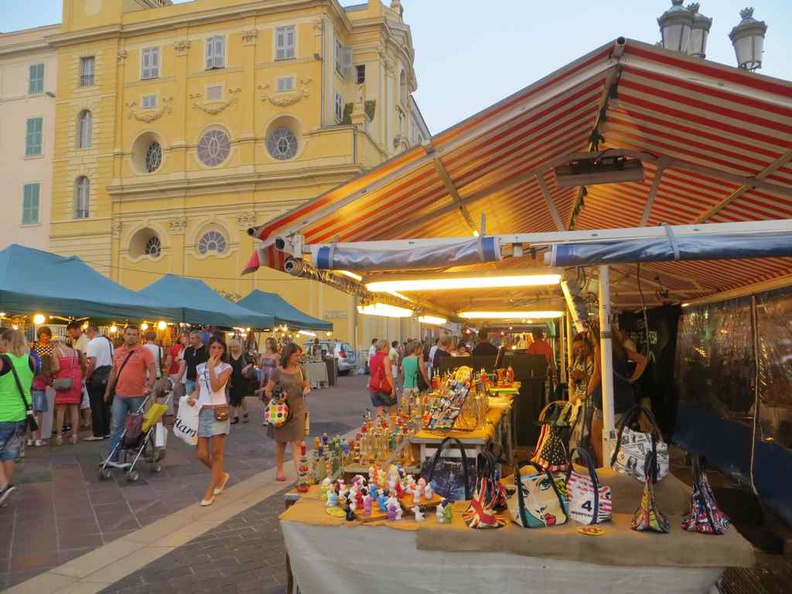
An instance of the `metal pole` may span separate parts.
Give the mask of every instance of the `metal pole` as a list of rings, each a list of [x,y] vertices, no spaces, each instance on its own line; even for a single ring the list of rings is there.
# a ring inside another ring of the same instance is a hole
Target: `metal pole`
[[[610,467],[611,451],[609,437],[615,425],[613,367],[612,350],[612,344],[610,298],[609,266],[599,266],[599,305],[601,368],[601,384],[603,408],[603,430],[602,434],[603,446],[603,462],[605,467]]]
[[[571,365],[574,363],[573,345],[574,332],[573,329],[573,320],[572,322],[573,315],[568,309],[565,317],[566,325],[566,331],[568,338],[566,345],[566,355],[568,360],[568,364]]]
[[[565,335],[566,333],[566,323],[564,319],[558,324],[559,342],[558,346],[559,362],[559,383],[567,383],[567,353],[566,344],[567,340]]]

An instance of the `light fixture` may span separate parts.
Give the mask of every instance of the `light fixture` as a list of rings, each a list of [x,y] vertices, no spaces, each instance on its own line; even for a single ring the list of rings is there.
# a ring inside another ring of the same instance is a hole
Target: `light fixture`
[[[682,6],[684,0],[672,0],[672,7],[660,16],[657,20],[661,32],[662,40],[662,45],[665,49],[687,53],[689,47],[691,32],[694,22],[694,16],[693,12]]]
[[[688,6],[688,10],[693,14],[694,18],[693,24],[691,30],[688,51],[690,56],[704,59],[706,56],[706,47],[709,33],[712,25],[713,19],[705,16],[699,12],[700,5],[697,3],[693,3]]]
[[[690,303],[682,303],[681,306],[682,308],[686,308],[690,306]]]
[[[558,318],[563,316],[563,312],[559,311],[466,311],[459,314],[460,317],[466,319],[499,319],[503,320],[510,319],[517,319],[530,317],[536,319],[551,319]]]
[[[738,67],[746,70],[753,71],[761,68],[764,42],[767,26],[763,21],[757,21],[753,16],[754,8],[746,8],[740,12],[742,20],[737,26],[733,28],[729,35],[735,51]]]
[[[115,324],[111,326],[109,330],[111,334],[114,334],[118,332],[118,328]]]
[[[35,314],[33,318],[33,321],[35,325],[40,325],[45,323],[46,319],[44,315],[42,314]]]
[[[0,318],[6,317],[7,315],[7,313],[5,312],[0,312]]]
[[[384,281],[369,283],[365,286],[370,292],[417,291],[430,291],[499,288],[508,288],[558,285],[562,277],[558,274],[538,274],[536,275],[481,276],[473,277],[469,276],[461,277],[450,276],[438,278]]]
[[[158,330],[163,331],[167,329],[167,323],[164,321],[159,321],[157,325]]]
[[[475,237],[479,237],[480,235],[480,233],[476,230],[475,229],[472,233],[473,236]]]
[[[636,159],[630,159],[623,157],[601,157],[593,158],[577,159],[554,168],[556,187],[563,188],[626,182],[644,182],[644,169],[641,161]]]
[[[143,332],[147,331],[149,328],[149,324],[145,322],[143,323],[142,323],[140,327]]]
[[[89,324],[87,321],[83,323],[81,327],[82,330],[85,331],[88,329],[89,325]]]
[[[13,324],[12,327],[13,330],[18,330],[19,328],[20,327],[16,324]]]
[[[297,334],[310,337],[315,337],[317,336],[315,332],[305,330],[301,330],[297,332],[299,333]]]
[[[420,323],[431,325],[444,325],[447,323],[447,319],[439,317],[433,316],[420,316],[418,319]]]
[[[373,303],[368,305],[358,306],[357,309],[360,314],[386,317],[401,318],[411,317],[413,315],[413,311],[408,309],[382,303]]]
[[[333,332],[332,331],[328,331],[327,330],[326,335],[328,338],[333,336]]]
[[[357,274],[350,271],[342,270],[335,270],[336,273],[347,277],[359,282],[363,280],[363,277]]]

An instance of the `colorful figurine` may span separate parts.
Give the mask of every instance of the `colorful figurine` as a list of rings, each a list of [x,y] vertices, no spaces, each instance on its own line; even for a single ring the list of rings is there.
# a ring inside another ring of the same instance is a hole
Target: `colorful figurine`
[[[421,496],[421,490],[417,488],[414,490],[413,497],[413,501],[415,506],[417,506],[420,504]]]
[[[451,523],[452,517],[452,513],[451,504],[448,499],[443,499],[436,511],[436,516],[439,523]]]
[[[425,496],[425,490],[427,485],[427,481],[423,478],[422,477],[418,479],[416,488],[419,494]]]
[[[370,517],[372,513],[372,508],[373,500],[371,496],[367,494],[363,498],[363,508],[365,517]]]
[[[327,502],[329,492],[331,487],[331,482],[330,478],[326,478],[322,480],[321,489],[321,499],[323,502]]]
[[[339,506],[338,505],[338,495],[334,492],[332,491],[328,493],[328,494],[326,502],[326,507],[330,508]]]
[[[388,498],[383,490],[380,494],[377,500],[378,505],[381,512],[386,512],[388,508]]]
[[[400,505],[397,504],[396,515],[395,520],[397,520],[397,521],[401,520],[403,515],[403,511]]]
[[[344,511],[345,511],[345,517],[346,521],[353,521],[357,519],[353,509],[352,508],[350,503],[348,503]]]
[[[425,521],[425,514],[420,506],[416,505],[416,506],[412,508],[413,514],[414,512],[415,520],[416,522],[420,522]]]
[[[434,493],[431,484],[427,483],[424,490],[424,497],[428,500],[432,499],[434,497]]]
[[[397,505],[388,505],[387,510],[387,519],[390,521],[395,521],[396,519],[396,510],[399,509],[398,503]]]

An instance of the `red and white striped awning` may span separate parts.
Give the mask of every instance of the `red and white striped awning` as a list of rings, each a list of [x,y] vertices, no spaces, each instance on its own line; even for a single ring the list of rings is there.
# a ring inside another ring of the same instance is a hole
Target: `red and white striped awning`
[[[255,235],[262,241],[247,270],[264,265],[283,270],[285,255],[273,246],[274,238],[299,234],[305,244],[414,238],[469,237],[486,214],[486,234],[528,233],[569,229],[607,229],[650,225],[792,219],[792,83],[693,58],[631,40],[601,48],[378,167],[258,228]],[[679,291],[682,300],[742,286],[792,273],[791,259],[763,259],[716,265],[706,262],[657,263],[648,268],[647,278],[659,279],[660,290]],[[640,156],[646,171],[645,181],[591,186],[586,190],[556,187],[552,168],[583,152],[617,150]]]

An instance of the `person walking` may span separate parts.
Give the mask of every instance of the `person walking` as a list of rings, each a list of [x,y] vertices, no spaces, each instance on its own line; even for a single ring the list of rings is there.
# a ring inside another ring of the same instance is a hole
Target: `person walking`
[[[67,326],[66,332],[71,342],[70,346],[74,349],[79,352],[81,357],[86,357],[88,346],[90,340],[86,333],[83,331],[83,327],[80,322],[75,321],[71,321]],[[80,428],[87,429],[91,427],[91,418],[90,399],[84,378],[81,393],[83,396],[81,400],[79,413],[81,420]]]
[[[57,361],[58,370],[53,379],[53,386],[56,392],[55,396],[56,416],[55,420],[56,438],[56,446],[63,445],[63,426],[65,414],[69,412],[69,421],[71,428],[71,445],[77,444],[79,434],[79,413],[82,397],[84,370],[84,360],[80,352],[66,345],[65,341],[61,336],[52,340],[54,348],[54,356]]]
[[[35,361],[30,355],[23,335],[18,330],[6,329],[0,335],[0,506],[4,505],[16,488],[13,483],[13,478],[16,460],[20,457],[25,443],[27,409],[31,406],[31,391],[35,370]]]
[[[182,377],[186,379],[185,384],[185,394],[192,394],[195,390],[195,383],[197,375],[197,366],[207,361],[208,357],[206,347],[202,337],[202,332],[194,330],[189,334],[189,346],[183,351],[184,367],[182,371]]]
[[[57,372],[58,368],[53,356],[53,346],[51,342],[52,332],[48,326],[40,326],[37,331],[37,340],[33,345],[33,351],[40,361],[33,381],[32,398],[32,406],[39,429],[31,433],[28,445],[39,447],[46,445],[46,436],[41,435],[41,428],[43,424],[43,416],[51,410],[47,392],[51,385],[53,375]]]
[[[165,364],[165,369],[171,382],[172,390],[172,397],[168,402],[165,417],[169,417],[168,422],[169,427],[178,411],[178,401],[186,393],[184,385],[181,378],[182,374],[183,356],[184,352],[189,340],[189,335],[186,333],[181,333],[177,341],[167,350]]]
[[[391,361],[388,356],[389,344],[385,338],[377,342],[377,351],[371,359],[371,373],[368,385],[372,404],[376,411],[377,418],[386,417],[389,411],[397,404],[396,383],[392,373]]]
[[[187,401],[190,406],[200,406],[198,430],[197,457],[211,472],[211,479],[201,503],[203,507],[212,505],[216,496],[222,493],[230,477],[223,469],[225,442],[230,429],[230,417],[226,395],[226,386],[232,373],[232,368],[228,361],[228,350],[224,341],[217,337],[211,337],[207,345],[209,357],[206,362],[198,364],[195,386]]]
[[[291,444],[292,458],[296,470],[298,469],[300,449],[301,444],[306,434],[306,411],[305,399],[312,389],[300,361],[302,350],[297,344],[291,343],[284,347],[280,362],[280,367],[276,368],[264,389],[264,393],[268,399],[272,398],[275,387],[280,385],[290,412],[290,418],[284,425],[277,427],[269,425],[267,431],[268,436],[276,442],[276,481],[286,481],[283,467],[287,442]]]
[[[429,377],[423,357],[424,345],[419,341],[415,340],[407,344],[405,351],[406,355],[403,359],[401,373],[403,390],[402,394],[403,398],[407,405],[408,413],[412,419],[414,410],[420,410],[420,386],[419,375],[423,380],[424,386],[431,386]]]
[[[146,343],[143,345],[145,349],[149,350],[151,353],[155,363],[156,374],[155,381],[161,378],[163,373],[165,358],[165,352],[162,346],[157,343],[157,335],[156,331],[148,330],[145,335]]]
[[[366,364],[366,371],[369,375],[371,372],[371,362],[372,358],[376,353],[378,349],[378,338],[372,338],[371,345],[368,352],[368,356]]]
[[[401,359],[397,348],[399,345],[398,341],[392,341],[388,353],[388,358],[391,364],[392,377],[396,380],[399,376],[400,363]]]
[[[475,356],[497,356],[498,352],[498,348],[490,342],[489,337],[488,330],[482,327],[478,332],[478,344],[473,348],[472,355]]]
[[[92,430],[92,435],[83,440],[88,441],[100,441],[109,437],[110,433],[110,410],[103,398],[109,379],[113,363],[113,354],[114,348],[109,338],[100,334],[97,327],[90,324],[86,332],[90,340],[87,349],[87,363],[86,382],[91,406]]]
[[[240,421],[239,412],[241,408],[242,413],[242,423],[248,423],[248,412],[245,399],[248,394],[248,382],[247,375],[253,366],[248,360],[241,343],[238,339],[233,339],[230,343],[230,355],[229,362],[232,368],[230,391],[230,404],[234,412],[231,424],[236,424]]]
[[[116,349],[109,380],[103,399],[109,404],[111,411],[110,439],[107,449],[108,458],[115,451],[113,458],[109,461],[111,466],[117,462],[117,448],[123,432],[127,414],[139,410],[152,390],[156,375],[155,363],[151,352],[139,344],[140,334],[137,326],[129,325],[124,330],[124,344]]]

